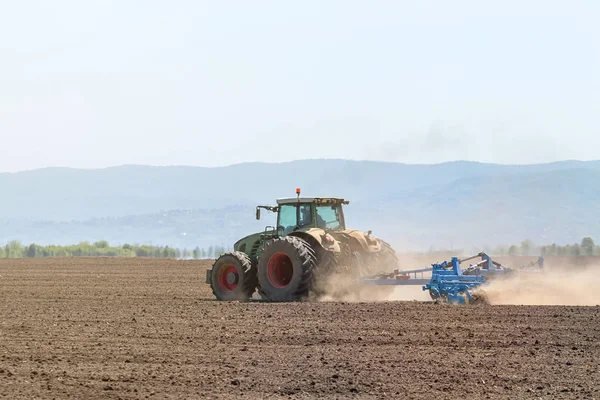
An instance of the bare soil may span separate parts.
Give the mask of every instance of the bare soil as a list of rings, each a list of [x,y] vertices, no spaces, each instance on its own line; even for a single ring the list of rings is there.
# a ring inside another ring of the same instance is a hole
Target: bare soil
[[[140,259],[75,258],[71,259],[0,260],[0,398],[115,398],[374,398],[497,398],[600,399],[600,307],[548,306],[453,306],[422,302],[382,302],[364,303],[318,302],[275,304],[258,302],[230,303],[214,301],[204,278],[208,262]]]

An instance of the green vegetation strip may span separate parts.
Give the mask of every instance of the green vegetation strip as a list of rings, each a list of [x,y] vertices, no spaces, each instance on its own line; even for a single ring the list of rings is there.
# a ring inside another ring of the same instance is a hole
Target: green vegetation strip
[[[29,245],[24,245],[18,241],[11,241],[4,246],[0,248],[0,258],[15,258],[62,257],[101,256],[124,257],[143,257],[166,258],[177,258],[196,259],[217,258],[228,250],[222,246],[211,246],[207,249],[201,249],[198,247],[192,250],[174,248],[167,246],[137,245],[125,244],[121,246],[112,246],[106,241],[99,241],[92,243],[84,242],[74,245],[66,245],[64,246],[52,245],[43,246],[33,243]]]

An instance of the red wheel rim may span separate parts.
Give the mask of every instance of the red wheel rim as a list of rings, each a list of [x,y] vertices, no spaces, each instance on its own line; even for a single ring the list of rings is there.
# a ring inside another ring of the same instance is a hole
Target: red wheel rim
[[[289,285],[293,275],[293,265],[289,257],[286,253],[280,252],[275,254],[269,259],[267,267],[267,274],[269,282],[276,288],[284,288]]]
[[[232,264],[228,264],[221,267],[219,271],[218,278],[218,284],[221,289],[225,291],[232,291],[236,289],[238,285],[239,279],[239,275],[236,267]]]

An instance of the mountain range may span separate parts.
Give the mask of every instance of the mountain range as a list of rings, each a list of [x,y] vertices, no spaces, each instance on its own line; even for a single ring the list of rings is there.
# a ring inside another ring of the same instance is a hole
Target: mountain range
[[[247,163],[215,168],[179,166],[163,167],[129,165],[93,170],[51,168],[13,173],[0,173],[0,243],[15,239],[27,243],[64,244],[82,241],[108,240],[112,243],[149,243],[182,247],[205,247],[217,244],[231,245],[238,237],[274,224],[274,217],[266,215],[262,222],[254,219],[254,205],[273,204],[277,197],[295,197],[295,188],[300,186],[305,196],[330,196],[343,197],[351,202],[345,209],[348,226],[365,230],[370,229],[402,250],[427,249],[431,247],[449,249],[515,243],[528,239],[538,243],[568,243],[580,241],[583,236],[600,236],[600,161],[568,161],[529,165],[503,165],[461,161],[427,165],[345,160],[302,160],[277,164],[263,163]]]

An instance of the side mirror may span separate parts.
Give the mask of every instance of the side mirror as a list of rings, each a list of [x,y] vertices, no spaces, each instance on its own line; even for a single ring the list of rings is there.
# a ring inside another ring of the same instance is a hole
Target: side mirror
[[[256,210],[256,219],[259,220],[260,220],[261,216],[261,213],[260,208],[257,207]]]

